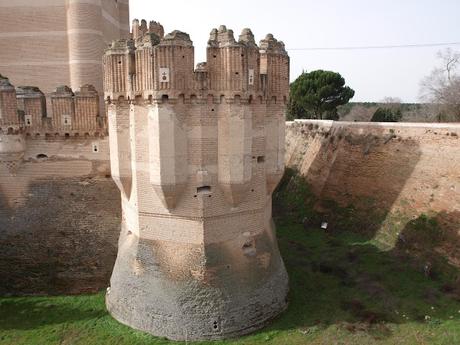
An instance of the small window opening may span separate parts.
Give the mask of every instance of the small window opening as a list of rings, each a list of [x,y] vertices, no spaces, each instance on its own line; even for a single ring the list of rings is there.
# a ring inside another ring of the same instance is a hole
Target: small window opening
[[[246,242],[245,244],[244,242],[243,249],[248,249],[253,247],[253,243],[251,242]]]
[[[235,75],[239,75],[239,72],[235,72]]]
[[[209,186],[202,186],[197,188],[197,194],[207,194],[211,193],[211,187]]]
[[[265,161],[265,156],[258,156],[257,158],[257,162],[260,163],[264,163]]]
[[[93,151],[94,153],[98,153],[99,152],[99,148],[97,144],[93,144]]]
[[[67,138],[71,136],[70,135],[69,133],[65,133],[65,137]]]
[[[214,321],[213,324],[213,328],[216,332],[219,328],[219,326],[217,321]]]
[[[49,157],[45,154],[39,154],[35,157],[38,159],[46,159]]]
[[[249,256],[255,256],[256,252],[255,243],[251,240],[249,240],[245,242],[242,248],[243,252],[244,255]]]
[[[218,56],[214,55],[213,54],[213,58],[216,58]]]
[[[216,110],[214,108],[210,110],[213,112]]]

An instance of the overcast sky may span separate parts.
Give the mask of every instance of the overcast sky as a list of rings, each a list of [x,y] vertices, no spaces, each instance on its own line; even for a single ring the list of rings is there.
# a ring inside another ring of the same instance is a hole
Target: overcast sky
[[[194,42],[196,62],[204,61],[206,45],[211,29],[222,24],[234,30],[236,39],[244,27],[251,28],[258,42],[268,33],[285,42],[291,59],[291,80],[295,79],[303,70],[327,69],[339,72],[356,92],[353,101],[378,101],[387,96],[398,97],[407,102],[417,102],[420,81],[437,63],[436,52],[444,47],[408,48],[400,49],[303,51],[293,49],[324,47],[371,46],[460,42],[460,0],[275,0],[258,1],[240,0],[217,1],[205,0],[166,0],[162,1],[140,0],[131,0],[131,18],[160,21],[168,32],[177,29],[189,33]],[[460,51],[460,45],[451,47]]]

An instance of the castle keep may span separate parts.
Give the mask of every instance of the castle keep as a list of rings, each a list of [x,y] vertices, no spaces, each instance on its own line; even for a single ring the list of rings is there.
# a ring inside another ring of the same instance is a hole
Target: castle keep
[[[81,85],[90,84],[102,95],[102,69],[101,58],[107,44],[113,40],[129,36],[129,0],[122,0],[0,0],[0,72],[8,77],[14,85],[33,85],[38,87],[47,95],[53,92],[58,85],[68,85],[76,91]]]
[[[111,164],[112,175],[122,195],[122,231],[119,241],[119,250],[106,299],[109,312],[121,322],[152,334],[180,340],[216,339],[249,333],[263,326],[286,307],[288,279],[277,245],[271,214],[271,196],[284,171],[285,109],[289,91],[289,58],[282,43],[269,34],[257,45],[250,29],[244,29],[238,39],[224,26],[212,30],[208,43],[207,62],[194,66],[194,48],[188,34],[178,31],[163,36],[163,30],[158,23],[134,22],[132,39],[113,42],[103,58],[105,97],[108,104]]]

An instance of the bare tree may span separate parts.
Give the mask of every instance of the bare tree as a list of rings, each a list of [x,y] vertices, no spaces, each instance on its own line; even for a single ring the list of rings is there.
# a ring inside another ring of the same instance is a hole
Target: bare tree
[[[457,68],[460,61],[460,52],[454,51],[450,48],[448,48],[443,51],[439,51],[437,55],[439,59],[441,59],[442,60],[445,71],[446,72],[448,81],[452,80],[453,73],[455,73]]]
[[[441,66],[434,69],[431,74],[424,78],[421,83],[420,98],[423,102],[431,104],[436,108],[435,112],[437,121],[460,121],[460,77],[459,73],[460,59],[460,52],[456,52],[449,48],[443,51],[438,52],[438,57],[441,62]]]

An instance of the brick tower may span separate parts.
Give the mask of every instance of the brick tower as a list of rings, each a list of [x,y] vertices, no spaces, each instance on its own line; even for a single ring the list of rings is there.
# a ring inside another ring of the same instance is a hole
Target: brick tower
[[[217,339],[242,335],[263,327],[268,321],[285,309],[287,304],[288,278],[278,248],[271,215],[272,193],[284,171],[284,155],[285,109],[289,90],[289,59],[283,44],[269,35],[257,45],[250,30],[245,28],[237,41],[225,25],[211,31],[207,51],[207,62],[194,66],[194,48],[188,34],[176,30],[163,37],[163,30],[159,24],[135,21],[132,39],[113,42],[103,58],[105,97],[108,104],[112,175],[121,192],[123,213],[118,255],[106,300],[108,309],[115,318],[125,324],[152,334],[178,340]]]
[[[0,164],[5,165],[10,173],[14,174],[21,162],[25,152],[26,146],[23,130],[23,126],[19,121],[15,87],[10,84],[9,79],[0,74]]]

